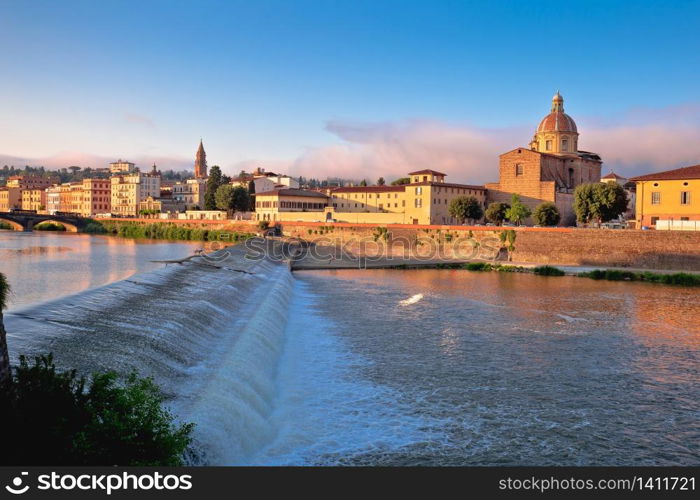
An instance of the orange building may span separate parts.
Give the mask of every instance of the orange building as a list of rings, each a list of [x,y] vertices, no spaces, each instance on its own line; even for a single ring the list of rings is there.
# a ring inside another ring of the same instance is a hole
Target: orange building
[[[84,179],[82,183],[82,193],[81,206],[79,212],[86,217],[90,217],[98,214],[111,213],[111,183],[110,179]]]

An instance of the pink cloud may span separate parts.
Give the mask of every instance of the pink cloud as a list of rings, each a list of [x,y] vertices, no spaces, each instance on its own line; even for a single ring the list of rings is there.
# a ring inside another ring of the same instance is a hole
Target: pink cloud
[[[344,142],[324,147],[311,148],[289,163],[290,174],[321,178],[337,176],[374,181],[381,175],[389,179],[397,178],[414,169],[431,168],[447,173],[450,181],[480,183],[498,180],[498,155],[520,146],[527,146],[539,120],[535,120],[531,125],[499,129],[488,129],[470,126],[450,124],[434,120],[410,120],[400,122],[370,123],[336,121],[328,122],[326,128]],[[613,119],[587,116],[577,120],[580,137],[580,148],[600,154],[604,161],[603,172],[614,170],[622,175],[636,175],[700,163],[700,104],[691,103],[667,108],[635,108]]]

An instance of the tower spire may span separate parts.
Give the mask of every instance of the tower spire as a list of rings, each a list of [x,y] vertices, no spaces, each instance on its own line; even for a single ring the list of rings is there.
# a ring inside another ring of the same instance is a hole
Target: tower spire
[[[194,167],[195,174],[195,178],[199,179],[203,179],[208,177],[207,172],[207,167],[206,154],[203,146],[203,142],[200,137],[200,143],[196,155]]]

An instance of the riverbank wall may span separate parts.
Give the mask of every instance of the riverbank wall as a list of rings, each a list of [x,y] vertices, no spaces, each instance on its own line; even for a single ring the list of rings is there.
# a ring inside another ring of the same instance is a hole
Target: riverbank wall
[[[481,226],[423,226],[401,225],[379,226],[350,224],[282,223],[283,236],[307,241],[320,247],[338,249],[351,255],[372,258],[382,256],[429,260],[492,260],[525,263],[576,266],[601,266],[646,269],[700,271],[700,232],[585,229],[581,228],[520,228]]]
[[[700,232],[586,229],[580,228],[553,228],[427,225],[382,225],[341,223],[285,222],[277,224],[284,237],[306,241],[321,248],[322,254],[343,252],[353,257],[368,257],[377,261],[382,257],[390,257],[395,260],[403,259],[437,261],[499,260],[523,263],[578,266],[600,266],[644,269],[700,271]],[[156,219],[108,219],[113,224],[135,224],[172,223],[184,227],[253,234],[261,232],[256,223],[245,221],[160,221]]]

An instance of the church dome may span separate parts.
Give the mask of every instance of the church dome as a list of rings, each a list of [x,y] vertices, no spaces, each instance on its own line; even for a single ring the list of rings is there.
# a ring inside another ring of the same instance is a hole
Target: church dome
[[[550,113],[542,119],[537,129],[537,133],[548,132],[562,132],[577,133],[577,128],[573,119],[564,112],[563,104],[564,100],[558,91],[557,92],[552,99],[552,108]]]

